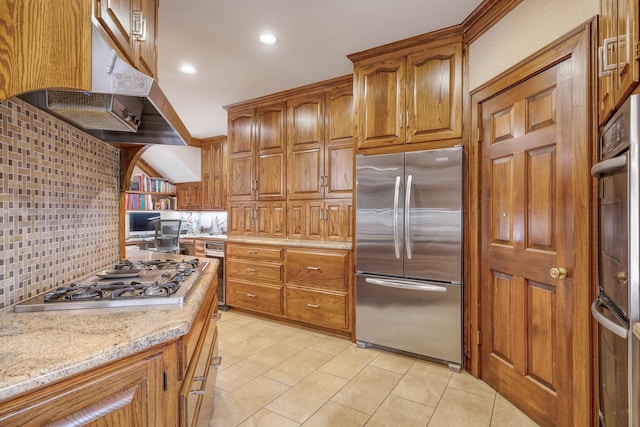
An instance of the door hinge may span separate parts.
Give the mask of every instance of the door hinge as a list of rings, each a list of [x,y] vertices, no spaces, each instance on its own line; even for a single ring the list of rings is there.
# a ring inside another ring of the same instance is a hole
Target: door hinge
[[[481,142],[482,140],[482,128],[479,127],[477,130],[477,142]]]
[[[480,345],[481,343],[481,331],[477,330],[479,331],[476,331],[476,337],[477,345]]]

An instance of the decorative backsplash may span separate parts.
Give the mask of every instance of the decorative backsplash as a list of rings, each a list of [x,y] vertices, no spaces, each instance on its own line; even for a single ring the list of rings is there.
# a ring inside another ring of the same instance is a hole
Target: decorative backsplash
[[[0,102],[0,309],[6,308],[22,300],[114,263],[119,259],[119,193],[118,189],[119,169],[119,150],[91,136],[16,98]]]

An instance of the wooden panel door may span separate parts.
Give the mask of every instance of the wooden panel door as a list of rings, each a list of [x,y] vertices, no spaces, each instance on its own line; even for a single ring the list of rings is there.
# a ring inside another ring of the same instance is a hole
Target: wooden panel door
[[[404,143],[405,136],[403,123],[405,111],[404,88],[405,58],[401,57],[384,61],[365,64],[358,64],[354,70],[358,94],[356,107],[358,148],[364,148],[386,146]]]
[[[579,161],[574,154],[574,144],[587,144],[573,139],[574,114],[572,110],[571,61],[567,60],[482,103],[481,185],[483,229],[482,234],[481,279],[482,309],[481,378],[539,423],[543,425],[571,425],[572,396],[572,335],[574,328],[575,287],[587,283],[573,283],[573,272],[580,266],[575,263],[574,248],[577,233],[584,232],[585,227],[578,224],[581,214],[574,209],[574,194],[588,190],[588,181],[584,188],[577,188],[575,165],[585,165],[584,158]],[[553,278],[551,269],[565,267],[569,275],[565,278]],[[588,302],[585,300],[584,312],[588,319]]]
[[[618,0],[616,13],[617,19],[617,69],[614,75],[615,83],[615,93],[616,107],[621,105],[635,87],[639,79],[638,51],[637,42],[640,37],[638,27],[638,0]]]
[[[322,198],[323,194],[324,159],[324,140],[325,136],[324,125],[324,94],[318,93],[316,94],[308,94],[292,99],[288,102],[288,112],[289,122],[287,131],[289,167],[288,196],[289,200]]]
[[[353,204],[351,200],[329,200],[325,202],[325,212],[324,216],[325,220],[325,237],[327,240],[342,241],[346,241],[350,239],[350,233],[352,206]]]
[[[157,16],[158,0],[139,0],[141,13],[144,19],[143,28],[143,36],[136,38],[135,42],[136,66],[139,70],[152,77],[157,77]]]
[[[353,115],[354,105],[352,84],[334,89],[326,94],[326,133],[324,193],[324,198],[338,198],[351,197],[353,188],[353,162],[354,158],[353,147]]]
[[[136,9],[137,1],[131,0],[95,0],[94,12],[97,20],[110,36],[114,40],[130,62],[134,65],[134,43],[131,32],[132,20],[131,12]]]
[[[255,185],[254,168],[254,157],[255,151],[253,140],[255,117],[253,108],[244,110],[229,112],[228,125],[229,157],[230,155],[228,199],[231,201],[241,201],[254,200],[253,189]]]
[[[305,202],[293,201],[287,203],[287,237],[293,239],[305,239],[305,229],[306,219]]]
[[[429,48],[424,52],[414,54],[407,56],[406,79],[407,114],[406,125],[406,142],[418,142],[431,141],[462,137],[462,42],[456,42],[439,47]]]
[[[253,187],[256,191],[255,198],[259,200],[284,200],[286,196],[286,130],[285,126],[286,120],[286,105],[285,102],[258,108],[256,112],[256,139],[255,143],[257,151],[256,164],[256,182]]]
[[[284,202],[266,202],[264,203],[256,203],[256,227],[255,234],[261,237],[284,238],[286,234],[286,208]]]

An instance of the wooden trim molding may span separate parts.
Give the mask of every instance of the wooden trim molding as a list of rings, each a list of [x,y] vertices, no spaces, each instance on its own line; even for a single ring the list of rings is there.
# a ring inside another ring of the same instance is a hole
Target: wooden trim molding
[[[504,17],[523,1],[521,0],[485,0],[462,22],[461,26],[464,33],[466,43],[470,44],[478,38]]]

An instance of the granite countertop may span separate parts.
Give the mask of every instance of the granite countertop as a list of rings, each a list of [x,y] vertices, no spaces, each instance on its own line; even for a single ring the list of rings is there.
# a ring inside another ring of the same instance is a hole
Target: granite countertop
[[[218,260],[208,258],[209,265],[191,289],[183,304],[138,307],[105,308],[17,313],[8,310],[0,314],[0,401],[47,384],[178,338],[188,332],[218,266]],[[132,261],[170,258],[185,259],[185,257],[151,252],[139,252]]]
[[[640,339],[640,321],[639,323],[635,323],[632,328],[633,330],[633,332],[638,339]]]

